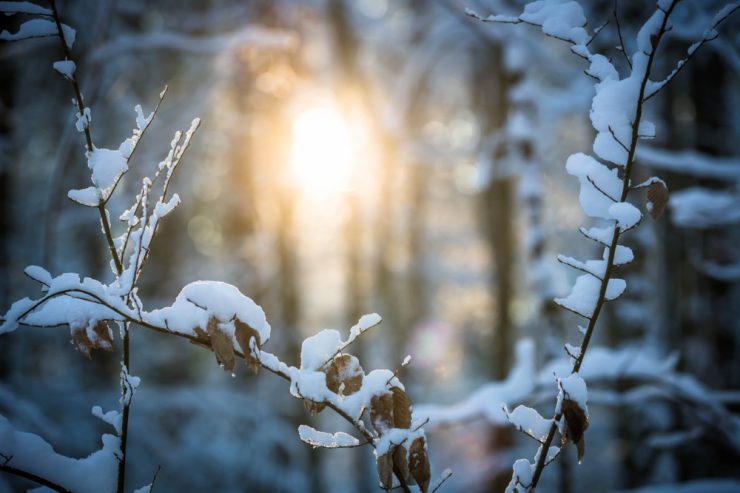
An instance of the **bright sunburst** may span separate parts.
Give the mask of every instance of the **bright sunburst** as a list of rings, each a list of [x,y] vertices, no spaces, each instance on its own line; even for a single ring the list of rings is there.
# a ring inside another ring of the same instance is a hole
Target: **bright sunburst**
[[[340,191],[348,187],[353,157],[353,149],[351,133],[347,123],[337,108],[328,104],[323,104],[308,109],[298,114],[293,123],[291,162],[292,172],[300,187],[310,193],[321,194]]]

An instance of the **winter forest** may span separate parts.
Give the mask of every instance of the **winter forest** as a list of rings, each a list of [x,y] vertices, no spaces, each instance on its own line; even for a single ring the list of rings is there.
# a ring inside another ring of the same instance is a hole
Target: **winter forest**
[[[0,492],[47,491],[86,493],[217,492],[531,492],[740,493],[740,28],[740,2],[724,0],[157,0],[35,0],[0,3]]]

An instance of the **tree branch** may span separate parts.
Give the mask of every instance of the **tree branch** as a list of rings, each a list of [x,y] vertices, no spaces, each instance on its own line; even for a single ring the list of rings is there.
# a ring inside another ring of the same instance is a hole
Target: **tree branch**
[[[643,105],[645,101],[644,96],[658,45],[666,30],[668,19],[676,4],[674,0],[665,13],[651,53],[649,54],[646,70],[641,82],[636,104],[635,116],[632,125],[631,140],[622,183],[622,191],[620,197],[620,203],[625,201],[630,189],[630,176],[634,161],[636,148],[639,136],[638,130],[642,115]],[[577,373],[580,369],[601,311],[606,301],[606,293],[614,265],[614,259],[620,236],[619,224],[615,224],[612,239],[608,249],[607,264],[594,311],[589,320],[584,337],[581,344],[579,354],[574,363],[571,373]],[[562,411],[555,413],[547,437],[539,449],[537,461],[532,480],[531,491],[535,491],[546,463],[547,452],[551,446],[560,421],[562,417]]]

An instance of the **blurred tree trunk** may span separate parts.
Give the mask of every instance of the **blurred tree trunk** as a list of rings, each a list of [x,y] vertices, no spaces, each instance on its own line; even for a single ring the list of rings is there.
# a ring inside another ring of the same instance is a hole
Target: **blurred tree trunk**
[[[490,287],[493,294],[494,306],[493,346],[489,358],[489,372],[492,379],[500,380],[506,377],[512,360],[511,355],[513,344],[511,305],[515,289],[513,276],[514,258],[515,178],[509,174],[499,172],[500,161],[505,155],[504,141],[490,148],[491,155],[485,157],[491,161],[489,180],[481,194],[481,212],[484,234],[491,254],[492,264]],[[490,137],[503,129],[507,119],[509,102],[508,98],[509,80],[505,67],[502,45],[490,42],[481,55],[476,79],[475,96],[484,119],[482,135]],[[508,462],[508,456],[502,453],[513,444],[512,432],[508,427],[496,427],[491,438],[495,455]],[[502,467],[503,472],[492,477],[488,486],[491,491],[503,491],[510,478],[509,467]]]

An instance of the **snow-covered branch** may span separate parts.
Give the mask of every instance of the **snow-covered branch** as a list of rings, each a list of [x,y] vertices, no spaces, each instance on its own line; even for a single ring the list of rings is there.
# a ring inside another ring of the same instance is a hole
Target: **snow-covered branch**
[[[587,390],[580,371],[603,306],[619,297],[626,289],[625,280],[613,278],[614,267],[629,263],[634,257],[630,249],[619,244],[621,235],[638,225],[642,218],[641,212],[626,200],[633,186],[630,181],[636,154],[638,140],[655,137],[654,124],[643,120],[643,104],[660,89],[650,79],[657,48],[664,34],[670,30],[669,18],[678,1],[660,0],[655,11],[643,25],[636,37],[636,51],[629,58],[629,74],[623,78],[606,56],[590,52],[588,47],[595,34],[589,35],[585,28],[587,22],[581,6],[575,1],[552,1],[529,2],[519,16],[495,15],[484,17],[472,12],[468,14],[487,22],[516,24],[523,23],[539,27],[544,34],[569,43],[572,52],[590,62],[586,74],[596,80],[590,115],[591,122],[597,133],[593,146],[596,156],[615,165],[611,167],[581,153],[571,155],[566,165],[567,172],[580,180],[579,202],[586,215],[609,225],[580,229],[584,235],[604,246],[602,259],[582,261],[560,255],[557,260],[582,272],[568,295],[554,300],[560,306],[588,320],[579,349],[566,345],[573,362],[568,376],[558,376],[559,395],[552,420],[546,420],[530,408],[518,408],[506,416],[516,427],[537,440],[540,445],[532,463],[524,458],[516,461],[512,478],[507,491],[535,491],[545,465],[550,462],[551,448],[556,433],[560,433],[564,444],[570,442],[577,444],[579,460],[584,451],[584,433],[588,427]],[[661,179],[649,180],[648,195],[654,209],[649,210],[654,217],[658,217],[666,201],[668,191]],[[712,28],[690,51],[689,57],[705,42],[716,37],[715,27],[729,16],[738,6],[729,6],[718,13]],[[617,25],[622,51],[624,47],[621,30]],[[677,70],[664,81],[669,83]]]

